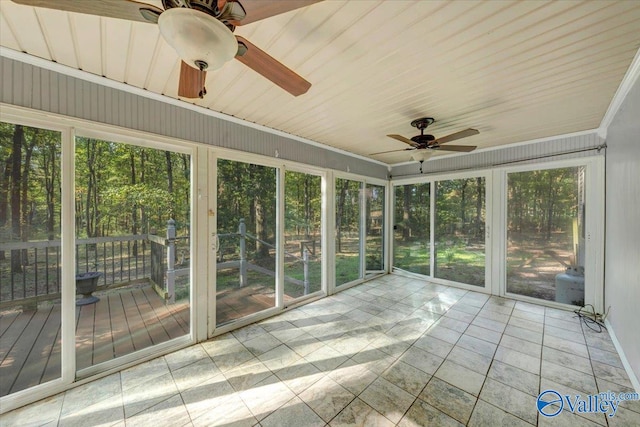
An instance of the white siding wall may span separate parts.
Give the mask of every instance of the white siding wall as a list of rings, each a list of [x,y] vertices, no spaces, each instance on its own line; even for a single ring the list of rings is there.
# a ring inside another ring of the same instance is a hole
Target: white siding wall
[[[296,140],[177,106],[62,74],[0,56],[0,102],[73,117],[200,143],[238,150],[273,157],[278,149],[279,158],[325,168],[343,171],[386,180],[388,172],[386,166],[325,149]]]
[[[511,162],[518,162],[517,164],[539,163],[587,156],[602,155],[602,150],[599,154],[596,150],[550,157],[545,156],[597,147],[605,142],[594,132],[582,135],[560,138],[527,144],[513,146],[500,149],[473,152],[469,154],[449,156],[442,158],[434,158],[423,163],[423,174],[429,174],[460,170],[465,170],[490,168]],[[417,161],[412,163],[400,165],[392,168],[391,172],[392,178],[401,178],[419,174],[419,165]]]
[[[640,380],[640,333],[638,329],[640,306],[640,78],[629,93],[608,129],[607,136],[606,179],[605,297],[605,306],[611,306],[609,320],[636,377]]]

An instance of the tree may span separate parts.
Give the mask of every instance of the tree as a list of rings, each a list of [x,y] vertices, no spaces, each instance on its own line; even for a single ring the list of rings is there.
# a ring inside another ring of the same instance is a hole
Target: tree
[[[10,196],[12,231],[12,240],[19,240],[21,235],[21,227],[20,223],[21,217],[21,190],[20,186],[21,178],[21,171],[22,149],[24,138],[24,130],[22,125],[16,125],[14,129],[12,151]],[[21,255],[19,251],[12,251],[11,256],[11,269],[12,273],[22,273],[22,268]]]

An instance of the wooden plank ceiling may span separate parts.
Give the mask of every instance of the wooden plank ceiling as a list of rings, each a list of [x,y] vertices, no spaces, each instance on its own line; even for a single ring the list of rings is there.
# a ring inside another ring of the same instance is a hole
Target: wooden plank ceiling
[[[417,117],[430,116],[437,120],[429,129],[437,138],[473,126],[480,134],[458,142],[483,148],[597,128],[623,77],[640,46],[640,2],[636,1],[453,1],[342,1],[330,0],[237,28],[235,33],[246,38],[311,82],[311,90],[295,98],[237,61],[231,61],[218,70],[207,74],[207,97],[184,101],[365,156],[380,151],[407,148],[404,144],[386,137],[389,133],[410,137],[418,133],[408,124]],[[157,25],[23,6],[0,0],[0,45],[171,97],[177,97],[179,62],[176,52],[161,38]],[[403,151],[371,157],[390,164],[410,161],[409,152]],[[148,2],[162,8],[157,0]]]

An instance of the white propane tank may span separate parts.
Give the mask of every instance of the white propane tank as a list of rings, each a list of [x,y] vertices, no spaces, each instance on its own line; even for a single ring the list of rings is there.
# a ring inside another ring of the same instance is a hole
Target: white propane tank
[[[584,305],[584,267],[568,267],[565,273],[561,273],[555,276],[556,292],[555,301],[562,303],[580,306]]]

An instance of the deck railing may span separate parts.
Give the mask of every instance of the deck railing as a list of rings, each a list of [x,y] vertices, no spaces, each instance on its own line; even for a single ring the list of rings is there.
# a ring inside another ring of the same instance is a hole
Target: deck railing
[[[0,243],[0,251],[5,251],[6,259],[0,261],[0,304],[20,301],[24,303],[59,298],[61,289],[61,240],[47,240],[43,241],[13,242]],[[151,268],[151,252],[147,234],[137,235],[76,239],[76,273],[99,271],[103,273],[99,281],[100,288],[129,284],[148,278]],[[20,252],[20,271],[11,268],[11,256],[14,251]]]

